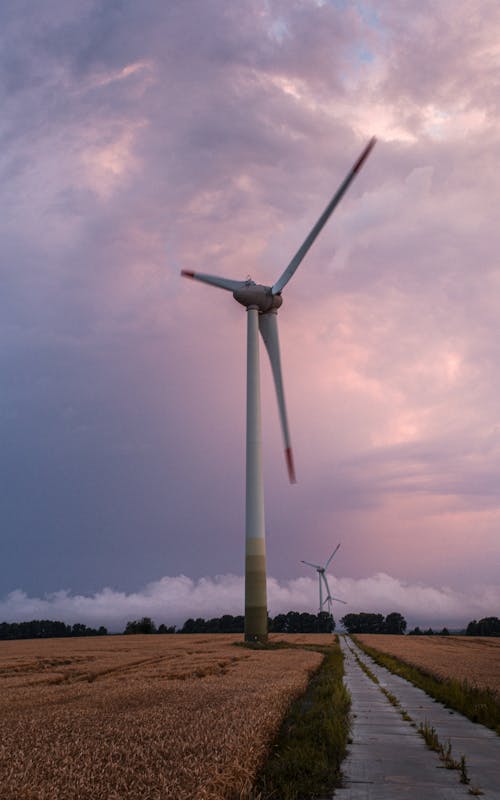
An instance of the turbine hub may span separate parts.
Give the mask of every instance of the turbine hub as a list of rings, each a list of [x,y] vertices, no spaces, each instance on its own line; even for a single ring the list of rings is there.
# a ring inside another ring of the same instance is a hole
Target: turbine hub
[[[253,283],[249,281],[243,287],[239,288],[233,292],[233,296],[237,302],[246,307],[256,306],[261,313],[266,313],[274,309],[278,309],[282,304],[282,298],[280,294],[273,295],[270,287]]]

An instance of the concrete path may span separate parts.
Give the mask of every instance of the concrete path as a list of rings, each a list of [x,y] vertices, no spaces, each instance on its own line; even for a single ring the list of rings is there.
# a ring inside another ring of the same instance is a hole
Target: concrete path
[[[406,681],[378,666],[346,637],[340,636],[345,662],[345,682],[352,696],[352,743],[342,767],[344,775],[344,787],[335,791],[335,798],[342,800],[448,800],[455,798],[471,798],[472,790],[480,790],[485,800],[500,800],[500,737],[482,726],[471,722],[457,713],[452,712]],[[440,742],[446,745],[449,739],[452,746],[451,756],[458,760],[464,754],[471,783],[467,786],[460,783],[460,772],[446,769],[436,753],[429,750],[416,729],[420,722],[435,727]],[[412,722],[403,720],[401,710],[393,706],[382,692],[381,685],[397,698],[402,708],[411,718]],[[379,686],[365,674],[357,662],[356,654],[379,680]]]

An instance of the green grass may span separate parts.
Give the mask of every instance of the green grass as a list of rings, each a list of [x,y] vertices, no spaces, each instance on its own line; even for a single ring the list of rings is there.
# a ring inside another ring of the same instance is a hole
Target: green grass
[[[233,642],[233,646],[239,647],[247,649],[260,651],[267,650],[289,649],[298,647],[298,645],[280,640],[276,641],[275,640],[266,642],[254,641],[241,641]],[[304,649],[308,649],[307,645]]]
[[[418,730],[419,734],[423,737],[429,749],[435,751],[443,763],[446,769],[451,769],[459,771],[460,775],[460,782],[466,785],[470,783],[465,756],[463,754],[458,761],[452,755],[452,747],[449,739],[445,746],[439,739],[435,728],[426,721],[425,724],[420,723]],[[476,792],[479,790],[471,790]]]
[[[304,800],[324,795],[340,784],[340,765],[345,755],[349,730],[350,695],[343,685],[343,655],[337,643],[329,647],[294,645],[302,649],[309,649],[321,652],[324,656],[323,662],[313,675],[304,694],[293,703],[270,749],[268,757],[257,777],[251,796],[257,800]]]
[[[377,677],[369,668],[359,657],[355,652],[354,656],[358,665],[362,670],[375,684],[379,685],[379,681]]]
[[[415,725],[411,717],[401,705],[397,697],[386,688],[381,685],[379,680],[369,667],[362,661],[356,653],[354,653],[355,658],[359,666],[364,672],[379,688],[381,692],[385,695],[388,700],[401,714],[404,721],[407,721]]]
[[[355,637],[353,637],[357,645],[378,664],[385,667],[393,673],[399,675],[425,691],[428,695],[441,702],[446,706],[459,712],[474,722],[480,723],[492,729],[500,736],[500,696],[492,690],[479,688],[471,685],[466,681],[462,682],[455,679],[439,678],[427,671],[416,667],[405,662],[400,659],[378,651],[371,647],[366,646]]]

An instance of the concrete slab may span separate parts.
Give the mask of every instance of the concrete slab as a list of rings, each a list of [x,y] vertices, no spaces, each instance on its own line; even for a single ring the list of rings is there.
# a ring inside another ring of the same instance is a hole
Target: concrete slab
[[[380,689],[360,668],[353,654],[341,637],[345,660],[345,682],[352,696],[352,742],[343,765],[344,787],[335,791],[335,798],[342,800],[454,800],[471,797],[466,786],[460,785],[458,772],[444,769],[437,755],[428,749],[414,727],[403,720],[399,711],[391,705]]]
[[[452,712],[403,679],[378,666],[351,641],[340,637],[345,659],[345,682],[352,695],[353,741],[343,768],[345,776],[345,788],[338,790],[335,795],[343,800],[370,800],[404,798],[419,800],[470,797],[469,788],[480,789],[485,800],[500,800],[500,738],[493,731],[472,722],[456,712]],[[402,707],[417,725],[427,723],[435,728],[440,741],[446,744],[449,740],[452,746],[452,756],[456,759],[465,756],[471,781],[470,788],[459,783],[459,773],[454,770],[446,770],[436,754],[429,750],[411,723],[403,720],[399,711],[391,705],[378,686],[362,670],[356,662],[355,654],[367,665],[383,687],[396,696]]]

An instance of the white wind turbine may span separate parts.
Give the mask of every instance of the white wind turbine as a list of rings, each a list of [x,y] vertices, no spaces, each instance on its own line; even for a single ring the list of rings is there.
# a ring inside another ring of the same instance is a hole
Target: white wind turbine
[[[265,544],[264,502],[262,468],[259,356],[259,330],[270,359],[276,390],[285,448],[285,454],[290,483],[296,482],[283,387],[277,321],[277,312],[282,304],[281,292],[290,280],[374,146],[376,138],[372,138],[363,151],[309,234],[285,270],[273,286],[257,284],[250,279],[243,281],[224,278],[186,270],[182,270],[182,275],[231,292],[236,301],[247,308],[247,392],[246,415],[246,513],[245,618],[245,640],[267,640],[267,610]]]
[[[319,612],[320,614],[323,610],[326,603],[330,616],[332,613],[332,601],[340,602],[346,605],[346,601],[331,595],[326,575],[326,570],[328,567],[334,556],[340,547],[340,542],[334,550],[323,567],[319,565],[303,560],[301,562],[315,569],[318,573],[319,589]],[[323,599],[323,583],[326,590],[326,596]]]

